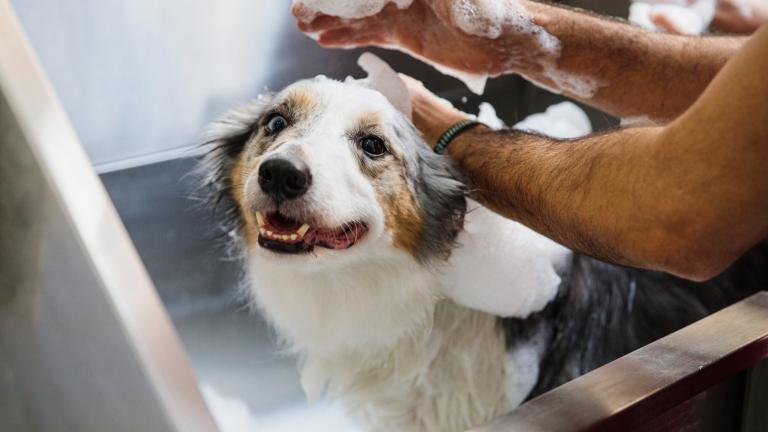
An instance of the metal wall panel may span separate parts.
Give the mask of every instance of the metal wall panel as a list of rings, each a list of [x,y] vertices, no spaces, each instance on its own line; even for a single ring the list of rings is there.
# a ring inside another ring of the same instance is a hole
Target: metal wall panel
[[[213,431],[217,430],[200,395],[194,375],[166,313],[120,221],[30,49],[7,1],[0,0],[0,149],[0,319],[0,425],[3,431]]]

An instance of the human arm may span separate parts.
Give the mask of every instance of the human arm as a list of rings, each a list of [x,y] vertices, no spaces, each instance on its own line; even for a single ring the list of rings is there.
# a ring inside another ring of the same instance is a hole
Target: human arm
[[[517,20],[507,21],[497,38],[492,38],[470,34],[458,24],[449,0],[414,0],[408,9],[400,10],[392,3],[375,16],[361,19],[342,19],[325,15],[316,16],[306,15],[299,3],[293,8],[301,31],[317,33],[319,44],[329,47],[343,47],[373,45],[388,47],[396,46],[440,64],[466,72],[494,75],[515,73],[620,117],[645,117],[660,121],[671,120],[688,108],[725,63],[746,39],[739,37],[691,37],[655,33],[631,26],[623,22],[580,11],[524,0],[508,1],[507,6],[520,13]],[[484,0],[470,0],[469,5],[483,4]],[[482,7],[475,21],[482,23]]]
[[[575,250],[617,263],[664,271],[695,280],[707,279],[719,273],[747,249],[768,235],[768,82],[763,71],[768,70],[768,27],[763,27],[723,69],[695,103],[680,117],[666,126],[623,129],[574,140],[558,140],[516,131],[497,132],[483,127],[476,127],[461,134],[448,146],[447,153],[467,175],[475,198],[496,212],[521,222]],[[430,144],[455,121],[465,116],[442,103],[412,81],[408,81],[413,96],[414,122]]]

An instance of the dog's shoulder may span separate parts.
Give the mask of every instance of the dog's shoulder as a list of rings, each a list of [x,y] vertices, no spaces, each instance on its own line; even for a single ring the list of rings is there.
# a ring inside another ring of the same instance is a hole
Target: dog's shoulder
[[[564,271],[571,253],[568,249],[516,222],[505,218],[473,202],[469,203],[463,231],[457,237],[457,248],[453,250],[449,261],[441,270],[441,287],[443,294],[461,305],[499,316],[523,318],[542,309],[556,297],[561,280],[560,273]]]

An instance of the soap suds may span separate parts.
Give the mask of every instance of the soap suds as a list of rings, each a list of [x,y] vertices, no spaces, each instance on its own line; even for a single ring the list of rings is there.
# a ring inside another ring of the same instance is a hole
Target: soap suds
[[[451,17],[455,25],[468,34],[493,39],[500,37],[506,29],[510,29],[511,33],[532,36],[536,38],[542,51],[551,55],[559,55],[560,43],[558,39],[549,33],[541,26],[535,23],[531,14],[515,0],[502,1],[496,0],[453,0],[451,7]]]
[[[456,241],[462,246],[454,251],[444,272],[443,294],[462,305],[500,316],[524,318],[544,308],[555,296],[561,280],[560,276],[571,253],[568,249],[516,222],[505,218],[470,200],[463,230]],[[536,132],[560,139],[584,136],[592,131],[591,123],[585,113],[576,105],[570,102],[564,102],[549,107],[544,113],[532,114],[512,128]],[[504,124],[495,114],[495,110],[489,103],[482,103],[477,118],[494,129]]]
[[[591,99],[599,88],[604,86],[602,82],[594,78],[587,75],[571,73],[559,70],[556,66],[544,67],[543,74],[555,84],[556,88],[568,92],[573,95],[583,99]]]
[[[498,117],[495,109],[490,103],[486,102],[482,102],[479,106],[479,111],[477,116],[477,120],[483,123],[492,129],[497,130],[501,129],[505,127],[505,123]]]
[[[685,0],[638,0],[631,3],[629,13],[629,21],[643,28],[655,31],[663,31],[664,29],[657,26],[651,18],[655,15],[662,15],[673,25],[678,32],[685,34],[700,34],[706,30],[714,17],[716,5],[716,0],[697,0],[690,4]]]
[[[500,37],[506,29],[510,29],[512,33],[534,37],[541,52],[538,59],[543,75],[555,85],[548,88],[558,93],[564,91],[581,98],[590,99],[604,84],[595,78],[563,71],[556,66],[561,53],[561,44],[559,40],[533,21],[533,18],[525,8],[515,1],[477,0],[455,0],[452,4],[451,15],[454,23],[465,32],[472,35],[494,39]]]
[[[506,27],[512,28],[519,32],[531,34],[537,30],[529,13],[515,1],[481,0],[454,0],[451,5],[451,17],[455,25],[467,33],[472,35],[494,39],[498,38]]]
[[[468,89],[474,93],[479,95],[483,94],[486,83],[489,76],[486,74],[476,74],[458,70],[439,64],[398,45],[388,45],[382,47],[388,49],[397,50],[413,57],[431,66],[438,71],[443,74],[457,79],[464,83]]]
[[[361,432],[361,430],[347,414],[345,408],[338,402],[329,403],[321,402],[310,405],[304,403],[288,404],[266,412],[252,411],[246,401],[223,393],[209,384],[201,383],[201,392],[220,432],[301,432],[310,430],[317,432]]]
[[[363,1],[355,0],[294,0],[292,4],[301,6],[303,10],[302,18],[309,21],[319,14],[324,14],[349,19],[358,19],[377,14],[389,3],[393,3],[400,9],[407,9],[414,0],[367,0]]]
[[[742,17],[750,19],[753,18],[754,14],[751,6],[747,4],[747,2],[743,0],[734,0],[735,5],[739,13]]]
[[[464,83],[469,90],[476,94],[481,95],[483,94],[489,75],[487,74],[479,74],[462,71],[430,61],[423,57],[410,52],[409,54],[430,65],[443,74],[449,76],[453,77]]]
[[[620,120],[620,126],[624,127],[643,126],[651,126],[659,124],[647,116],[633,116],[631,117],[625,117]]]
[[[530,115],[513,126],[514,129],[536,132],[555,138],[564,139],[576,138],[587,135],[592,132],[591,122],[585,112],[575,104],[571,102],[561,102],[547,108],[545,112]]]
[[[547,32],[545,28],[535,23],[531,14],[515,0],[500,1],[494,0],[452,0],[450,12],[452,21],[460,29],[470,35],[494,39],[500,37],[505,31],[530,36],[537,44],[537,60],[542,69],[543,78],[550,83],[542,83],[525,76],[529,80],[542,87],[549,88],[558,93],[565,92],[584,99],[589,99],[605,84],[592,77],[563,71],[558,68],[558,62],[561,52],[561,43],[556,37]],[[320,13],[349,19],[361,18],[379,13],[390,1],[402,10],[409,7],[413,0],[294,0],[294,4],[302,6],[302,19],[309,20]],[[479,95],[483,93],[489,74],[485,73],[474,73],[458,70],[432,61],[398,45],[384,47],[398,50],[429,64],[442,73],[460,80],[474,93]]]

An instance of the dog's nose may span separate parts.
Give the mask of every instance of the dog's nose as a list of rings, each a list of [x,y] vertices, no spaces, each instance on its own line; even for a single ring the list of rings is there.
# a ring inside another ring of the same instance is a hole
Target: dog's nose
[[[304,194],[310,186],[311,181],[311,177],[308,169],[304,163],[296,158],[278,157],[273,157],[262,162],[259,168],[258,175],[259,184],[262,190],[270,197],[279,202],[296,198]]]

